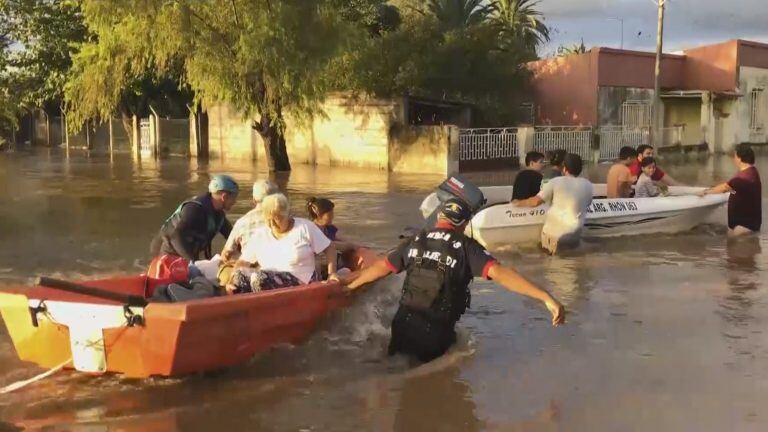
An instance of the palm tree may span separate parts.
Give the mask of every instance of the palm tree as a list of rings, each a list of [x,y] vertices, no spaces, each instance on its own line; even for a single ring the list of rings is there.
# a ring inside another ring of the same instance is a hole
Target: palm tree
[[[435,17],[440,24],[443,30],[447,31],[465,28],[481,23],[487,19],[492,10],[492,5],[484,4],[486,0],[428,0],[426,6],[428,13]]]
[[[559,46],[556,52],[556,56],[565,56],[577,54],[583,54],[587,52],[586,47],[582,37],[581,43],[568,46],[563,45]]]
[[[492,5],[493,17],[503,28],[506,37],[520,42],[527,48],[535,52],[536,48],[541,44],[550,41],[550,30],[544,22],[542,13],[535,8],[540,0],[495,0]]]

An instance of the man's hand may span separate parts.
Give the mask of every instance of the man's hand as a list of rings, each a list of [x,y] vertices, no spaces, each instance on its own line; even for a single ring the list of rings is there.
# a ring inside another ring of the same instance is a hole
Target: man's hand
[[[565,319],[566,313],[564,306],[557,301],[553,298],[545,302],[545,305],[552,315],[552,325],[556,327],[560,325],[565,323]]]
[[[705,189],[701,191],[696,194],[700,197],[703,197],[707,195],[708,189]]]

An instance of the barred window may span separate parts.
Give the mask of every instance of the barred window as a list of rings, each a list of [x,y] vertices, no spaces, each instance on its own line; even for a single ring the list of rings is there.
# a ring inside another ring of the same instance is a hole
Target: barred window
[[[763,88],[754,88],[750,94],[750,131],[756,131],[764,129],[763,117],[766,115],[766,106],[765,93]]]

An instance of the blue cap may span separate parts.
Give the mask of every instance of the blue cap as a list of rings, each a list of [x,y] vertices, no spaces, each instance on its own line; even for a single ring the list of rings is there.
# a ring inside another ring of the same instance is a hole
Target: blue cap
[[[208,187],[209,192],[212,193],[223,191],[235,194],[239,193],[239,186],[231,176],[225,175],[215,175],[211,180]]]

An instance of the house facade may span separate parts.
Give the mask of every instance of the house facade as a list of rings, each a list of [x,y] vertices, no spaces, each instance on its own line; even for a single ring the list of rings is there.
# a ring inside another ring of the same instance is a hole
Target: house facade
[[[732,149],[738,143],[768,143],[768,44],[742,40],[732,40],[718,44],[704,46],[662,56],[660,79],[664,145],[707,145],[711,151],[722,152]],[[651,126],[655,62],[655,53],[605,48],[595,48],[586,53],[542,60],[528,64],[534,76],[533,83],[534,118],[538,125],[571,125],[592,126],[598,130],[616,127],[647,129]]]

